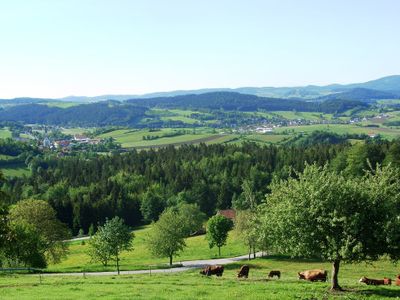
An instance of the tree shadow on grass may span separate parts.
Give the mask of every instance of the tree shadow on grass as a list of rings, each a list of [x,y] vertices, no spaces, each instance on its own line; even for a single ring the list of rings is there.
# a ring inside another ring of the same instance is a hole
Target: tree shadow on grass
[[[327,262],[317,258],[305,258],[293,257],[295,258],[285,255],[267,255],[269,256],[264,256],[259,259],[266,260],[273,260],[284,261],[288,261],[296,263],[301,263],[301,262],[305,263],[310,262],[310,263]]]
[[[355,293],[356,293],[363,296],[370,296],[374,295],[383,297],[392,298],[399,298],[400,296],[400,289],[396,289],[380,288],[373,288],[375,289],[361,290],[355,291]]]

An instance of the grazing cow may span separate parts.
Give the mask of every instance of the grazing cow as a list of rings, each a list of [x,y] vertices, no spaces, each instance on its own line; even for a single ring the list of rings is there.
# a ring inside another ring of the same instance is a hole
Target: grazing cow
[[[396,281],[395,282],[396,286],[400,286],[400,274],[396,276]]]
[[[307,280],[312,282],[317,281],[321,281],[326,282],[327,280],[327,272],[326,270],[322,270],[319,269],[315,270],[309,270],[301,272],[298,273],[299,279]]]
[[[249,266],[247,265],[243,265],[238,272],[237,276],[238,278],[245,277],[243,278],[248,278],[249,270]]]
[[[214,266],[209,266],[205,267],[201,272],[200,270],[200,274],[209,276],[214,275],[218,276],[218,277],[222,276],[224,271],[224,267],[220,265],[212,265]]]
[[[272,277],[277,276],[279,280],[281,276],[281,272],[277,270],[272,270],[274,271],[270,271],[268,277],[269,278],[274,278]]]
[[[391,285],[391,279],[385,277],[385,278],[381,280],[382,279],[371,279],[364,276],[358,281],[361,283],[365,283],[367,285]]]

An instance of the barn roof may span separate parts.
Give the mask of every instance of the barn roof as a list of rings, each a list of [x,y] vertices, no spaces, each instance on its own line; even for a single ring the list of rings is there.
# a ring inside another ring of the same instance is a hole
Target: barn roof
[[[233,209],[228,209],[224,210],[220,210],[216,213],[219,214],[223,216],[232,220],[235,219],[236,215],[236,211]]]

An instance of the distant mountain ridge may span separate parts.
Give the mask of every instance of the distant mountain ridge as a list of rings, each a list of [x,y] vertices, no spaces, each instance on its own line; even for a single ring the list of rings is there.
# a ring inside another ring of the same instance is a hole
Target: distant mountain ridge
[[[255,95],[260,97],[279,98],[287,98],[313,100],[319,100],[327,98],[327,99],[360,100],[355,98],[358,94],[362,93],[363,100],[367,100],[382,99],[376,97],[379,94],[384,97],[390,97],[384,99],[388,99],[391,97],[400,98],[400,75],[392,75],[362,83],[344,84],[333,84],[322,86],[313,85],[293,87],[255,87],[225,88],[209,88],[193,90],[180,90],[164,92],[158,92],[139,95],[103,95],[91,97],[83,96],[70,96],[62,98],[52,99],[28,98],[0,99],[1,102],[8,101],[29,101],[26,99],[32,99],[31,103],[50,101],[80,102],[84,103],[97,102],[109,100],[125,101],[131,99],[142,99],[164,97],[171,97],[192,94],[203,94],[213,92],[235,92],[243,94]],[[364,89],[363,93],[357,89]],[[367,96],[369,92],[372,96]],[[328,96],[333,94],[336,96]]]
[[[170,109],[170,108],[215,111],[235,111],[246,112],[262,110],[269,111],[292,111],[330,113],[338,113],[355,108],[369,107],[365,102],[350,100],[342,100],[308,101],[296,99],[285,99],[261,97],[233,92],[211,92],[203,94],[193,94],[170,97],[142,98],[133,99],[121,102],[113,100],[83,104],[62,108],[49,105],[46,102],[42,104],[35,103],[14,105],[9,105],[0,109],[0,121],[21,122],[27,124],[39,124],[95,127],[112,125],[117,126],[132,126],[139,125],[142,119],[149,116],[147,112],[154,108]]]

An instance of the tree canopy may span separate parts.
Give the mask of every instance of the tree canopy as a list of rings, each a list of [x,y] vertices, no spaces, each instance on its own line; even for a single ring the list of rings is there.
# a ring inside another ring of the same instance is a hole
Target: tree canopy
[[[66,225],[62,223],[57,219],[55,210],[45,201],[28,199],[19,202],[12,206],[11,206],[8,217],[11,224],[17,228],[29,228],[29,230],[34,230],[40,237],[43,242],[46,259],[51,262],[57,263],[67,254],[67,244],[63,241],[70,237],[69,231]],[[23,227],[18,227],[17,225],[21,225]]]
[[[297,177],[275,183],[271,187],[271,194],[267,196],[262,212],[262,220],[264,233],[277,252],[284,253],[297,257],[306,257],[319,258],[331,261],[333,265],[332,276],[332,289],[341,289],[338,280],[339,267],[341,262],[354,262],[376,260],[382,255],[386,254],[396,261],[400,255],[400,181],[399,170],[388,167],[382,168],[378,166],[375,170],[367,172],[363,177],[345,177],[342,173],[336,174],[332,172],[326,167],[319,167],[315,165],[308,165],[302,173],[296,173]]]
[[[115,260],[118,274],[120,273],[119,265],[120,255],[121,251],[128,251],[132,250],[132,244],[134,235],[124,223],[122,219],[118,217],[114,217],[114,218],[110,220],[106,220],[104,225],[99,227],[96,233],[89,242],[89,249],[88,253],[94,261],[100,261],[105,267],[110,260]]]
[[[210,249],[217,245],[218,249],[219,257],[221,254],[221,250],[220,250],[222,246],[226,245],[226,243],[229,231],[233,228],[233,221],[221,215],[217,214],[209,219],[207,223],[207,229],[206,238],[208,241]]]
[[[172,209],[166,209],[161,215],[158,221],[154,223],[147,239],[147,245],[152,254],[159,257],[169,257],[169,264],[172,265],[172,261],[174,256],[178,255],[179,252],[183,250],[186,245],[185,238],[188,232],[186,228],[182,224],[183,219],[181,215],[176,211]]]

